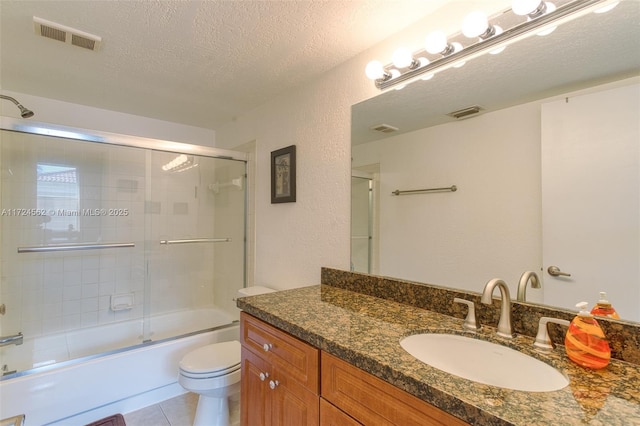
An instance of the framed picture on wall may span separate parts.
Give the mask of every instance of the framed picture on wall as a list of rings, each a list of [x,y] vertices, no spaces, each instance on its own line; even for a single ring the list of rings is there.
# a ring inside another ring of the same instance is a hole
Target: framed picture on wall
[[[271,203],[284,203],[296,201],[296,146],[293,145],[271,152]]]

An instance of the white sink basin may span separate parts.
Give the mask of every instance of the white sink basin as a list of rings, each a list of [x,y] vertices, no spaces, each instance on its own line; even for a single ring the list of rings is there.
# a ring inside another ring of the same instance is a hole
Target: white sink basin
[[[419,360],[431,366],[449,373],[472,381],[509,389],[534,392],[542,392],[558,390],[563,388],[569,384],[568,379],[552,366],[508,347],[477,339],[451,334],[428,333],[414,335],[401,339],[400,344],[403,349]]]

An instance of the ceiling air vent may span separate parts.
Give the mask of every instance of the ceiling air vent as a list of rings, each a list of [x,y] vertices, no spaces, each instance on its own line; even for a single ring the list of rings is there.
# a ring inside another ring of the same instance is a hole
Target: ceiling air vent
[[[385,133],[389,133],[394,132],[399,130],[398,128],[385,124],[381,124],[373,126],[369,129],[379,132]]]
[[[470,118],[476,115],[481,111],[484,109],[479,106],[475,105],[469,107],[458,110],[447,114],[447,115],[457,119],[463,119]]]
[[[94,35],[72,28],[37,17],[34,16],[33,19],[35,32],[40,36],[60,41],[90,50],[97,50],[100,45],[102,40],[101,37]]]

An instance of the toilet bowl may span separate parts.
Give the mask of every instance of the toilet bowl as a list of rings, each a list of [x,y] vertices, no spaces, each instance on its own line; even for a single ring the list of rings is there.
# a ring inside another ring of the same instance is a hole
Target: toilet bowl
[[[182,387],[191,392],[199,394],[199,398],[194,421],[194,426],[227,426],[229,422],[229,396],[239,393],[241,372],[240,357],[241,347],[239,341],[230,341],[208,345],[197,349],[185,355],[179,364],[179,382]]]
[[[241,344],[236,340],[206,345],[186,354],[179,363],[179,374],[178,381],[182,387],[188,391],[199,394],[199,398],[194,421],[194,426],[228,426],[230,417],[229,410],[229,398],[238,394],[240,390],[241,368]],[[238,291],[238,297],[242,297],[267,293],[275,291],[269,288],[256,286],[242,289]]]

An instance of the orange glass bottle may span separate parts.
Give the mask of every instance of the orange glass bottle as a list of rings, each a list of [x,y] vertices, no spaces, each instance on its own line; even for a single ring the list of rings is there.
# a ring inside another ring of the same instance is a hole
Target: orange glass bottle
[[[607,299],[606,292],[600,292],[600,299],[595,306],[591,309],[591,314],[597,316],[603,316],[608,317],[614,319],[618,319],[620,318],[618,314],[611,304]]]
[[[610,361],[611,353],[609,345],[600,326],[591,313],[587,310],[587,302],[582,302],[576,305],[580,310],[578,314],[571,323],[565,337],[565,347],[568,357],[574,362],[583,367],[594,369],[600,369],[606,367]]]

